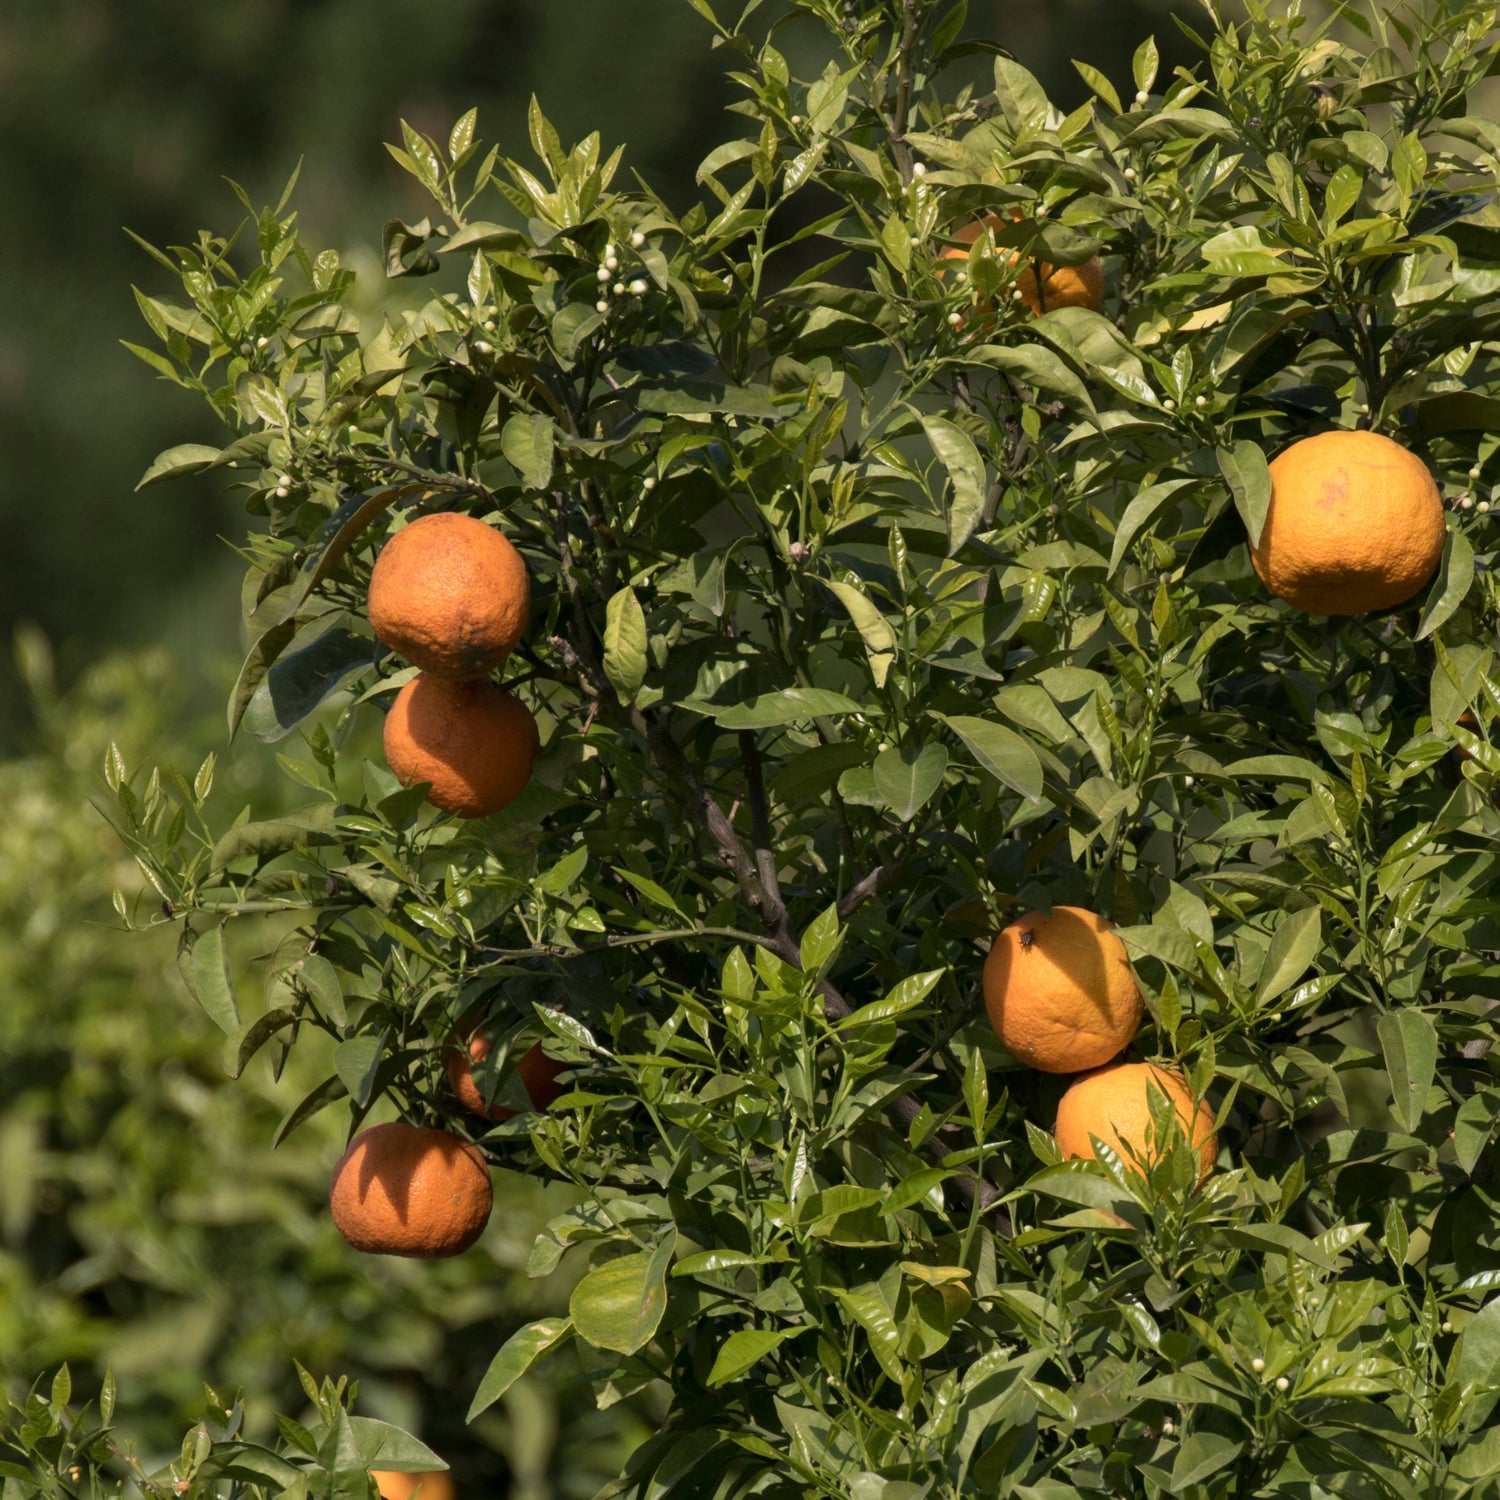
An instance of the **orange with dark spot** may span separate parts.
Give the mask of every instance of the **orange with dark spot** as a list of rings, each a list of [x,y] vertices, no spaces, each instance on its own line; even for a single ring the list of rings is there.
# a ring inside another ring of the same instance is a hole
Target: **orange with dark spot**
[[[983,993],[990,1022],[1006,1048],[1026,1065],[1048,1073],[1074,1073],[1098,1066],[1116,1056],[1135,1037],[1144,1005],[1123,945],[1104,918],[1086,909],[1057,905],[1050,915],[1032,912],[1006,927],[995,939],[983,968]]]
[[[441,1258],[459,1254],[477,1241],[489,1218],[493,1200],[490,1175],[482,1154],[471,1144],[448,1132],[394,1121],[360,1131],[333,1169],[329,1201],[334,1223],[351,1247],[362,1252],[422,1258]]]
[[[1443,551],[1447,527],[1439,489],[1425,463],[1399,444],[1374,431],[1323,432],[1290,445],[1269,466],[1272,492],[1260,539],[1250,552],[1255,571],[1272,593],[1310,614],[1341,616],[1392,608],[1414,597],[1436,573]]]
[[[455,512],[423,515],[396,533],[380,552],[371,575],[367,605],[372,628],[384,644],[430,675],[458,680],[488,677],[511,653],[529,620],[529,580],[523,558],[501,532],[473,517]]]
[[[519,795],[530,779],[534,758],[540,744],[536,721],[523,702],[488,681],[454,682],[422,673],[402,688],[387,715],[382,742],[391,771],[404,783],[431,782],[428,801],[442,810],[468,819],[502,810]]]
[[[445,1049],[445,1072],[450,1087],[460,1103],[473,1114],[498,1122],[514,1118],[517,1111],[498,1105],[486,1104],[472,1070],[488,1058],[492,1049],[489,1038],[481,1031],[475,1031],[468,1040],[467,1050],[455,1044]],[[565,1090],[555,1080],[568,1068],[568,1064],[549,1057],[538,1043],[531,1047],[514,1066],[535,1111],[546,1110]]]
[[[1059,1102],[1054,1135],[1065,1157],[1095,1159],[1091,1136],[1112,1147],[1133,1167],[1127,1145],[1148,1165],[1159,1159],[1165,1143],[1156,1140],[1150,1108],[1150,1088],[1157,1088],[1171,1103],[1185,1138],[1199,1151],[1199,1183],[1212,1172],[1218,1149],[1213,1108],[1204,1100],[1194,1111],[1191,1091],[1181,1074],[1150,1064],[1119,1063],[1087,1074],[1072,1083]]]

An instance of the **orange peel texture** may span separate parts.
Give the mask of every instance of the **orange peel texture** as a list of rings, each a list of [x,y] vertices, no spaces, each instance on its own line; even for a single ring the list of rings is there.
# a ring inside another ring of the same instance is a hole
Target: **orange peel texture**
[[[1148,1164],[1159,1158],[1161,1143],[1153,1140],[1148,1088],[1153,1082],[1171,1101],[1185,1137],[1199,1151],[1199,1184],[1213,1171],[1218,1151],[1214,1111],[1206,1100],[1194,1111],[1191,1091],[1181,1074],[1151,1064],[1119,1063],[1090,1073],[1074,1081],[1059,1101],[1054,1134],[1065,1158],[1096,1158],[1090,1135],[1112,1147],[1132,1166],[1127,1144]]]
[[[1259,543],[1250,549],[1254,569],[1270,592],[1297,608],[1314,615],[1344,616],[1391,608],[1410,600],[1432,578],[1441,560],[1447,527],[1438,486],[1423,461],[1390,438],[1369,431],[1331,431],[1303,439],[1284,450],[1270,465],[1272,492]]]
[[[1104,917],[1083,908],[1056,906],[1050,916],[1031,912],[1006,927],[995,939],[983,968],[983,992],[990,1023],[1007,1049],[1026,1065],[1048,1073],[1078,1073],[1110,1061],[1133,1039],[1141,1020],[1144,1004],[1124,947]]]
[[[528,624],[530,604],[529,580],[524,559],[500,531],[472,517],[457,512],[421,516],[395,534],[379,553],[369,584],[368,611],[374,633],[384,644],[430,675],[458,680],[482,678],[494,671],[510,654]]]
[[[468,819],[502,810],[527,786],[540,741],[535,718],[521,701],[487,681],[456,682],[421,674],[403,687],[387,715],[382,743],[389,768],[405,784],[431,782],[428,800],[439,809]]]
[[[477,1148],[449,1132],[392,1121],[359,1132],[333,1170],[329,1202],[335,1225],[351,1247],[361,1252],[431,1259],[454,1256],[469,1248],[480,1236],[490,1216],[493,1199],[489,1169]]]

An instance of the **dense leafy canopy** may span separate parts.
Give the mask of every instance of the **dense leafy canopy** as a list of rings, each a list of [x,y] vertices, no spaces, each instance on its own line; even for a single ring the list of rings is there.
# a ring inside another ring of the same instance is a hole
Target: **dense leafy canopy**
[[[1494,6],[1446,1],[1316,29],[1294,13],[1205,20],[1200,68],[1163,78],[1148,40],[1127,90],[1085,68],[1092,100],[1065,117],[1018,61],[996,55],[992,90],[944,95],[944,67],[967,51],[963,4],[798,1],[828,37],[824,71],[795,79],[772,36],[691,0],[739,70],[747,132],[701,164],[702,203],[684,214],[616,179],[617,154],[595,134],[568,149],[535,108],[527,163],[480,146],[471,114],[439,140],[409,128],[393,153],[434,199],[428,218],[386,226],[392,305],[372,326],[336,253],[302,246],[286,202],[160,258],[187,298],[143,297],[150,365],[210,401],[237,434],[230,446],[170,449],[146,478],[224,468],[260,519],[244,596],[251,639],[229,725],[304,753],[278,757],[310,799],[290,815],[214,821],[191,787],[144,800],[115,764],[116,822],[183,931],[183,971],[240,1060],[326,1032],[332,1063],[277,1134],[337,1102],[474,1132],[498,1166],[572,1182],[583,1199],[535,1241],[531,1269],[588,1261],[568,1304],[505,1343],[473,1398],[481,1413],[538,1361],[571,1344],[604,1404],[664,1384],[671,1413],[630,1462],[620,1493],[1152,1496],[1493,1494],[1500,1472],[1500,1233],[1493,1209],[1496,789],[1493,543],[1485,469],[1494,462],[1500,275],[1496,125],[1465,109],[1496,57]],[[447,507],[494,519],[526,554],[534,585],[532,629],[501,675],[544,726],[536,779],[510,809],[470,824],[436,816],[361,749],[405,671],[370,635],[362,601],[373,555],[400,518]],[[1141,1178],[1117,1158],[1063,1164],[1049,1133],[1059,1088],[1002,1053],[977,1001],[983,949],[1010,912],[1055,903],[1096,907],[1117,923],[1148,999],[1133,1054],[1176,1064],[1220,1117],[1220,1170],[1200,1189],[1186,1143]],[[1266,514],[1268,456],[1323,427],[1375,427],[1421,453],[1449,500],[1450,537],[1430,590],[1390,615],[1333,621],[1293,613],[1260,588],[1244,545]],[[501,1104],[527,1104],[506,1062],[539,1041],[572,1066],[567,1095],[482,1135],[442,1089],[441,1045],[476,1007],[500,1037],[486,1083]],[[1025,260],[1073,263],[1104,254],[1106,305],[1029,315],[1011,286]],[[226,924],[279,914],[268,1009],[243,1016],[222,960]],[[934,269],[958,228],[989,212],[1014,220],[961,280]]]

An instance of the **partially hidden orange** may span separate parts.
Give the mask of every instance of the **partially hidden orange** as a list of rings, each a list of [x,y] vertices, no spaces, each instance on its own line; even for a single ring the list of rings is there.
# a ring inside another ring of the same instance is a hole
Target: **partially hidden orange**
[[[507,807],[527,785],[540,741],[536,721],[527,707],[517,698],[486,680],[454,682],[422,673],[402,687],[386,717],[383,742],[389,768],[402,783],[430,782],[429,801],[439,809],[466,818],[482,817]]]
[[[1444,549],[1446,523],[1439,489],[1425,462],[1395,441],[1375,432],[1338,430],[1314,435],[1290,445],[1269,464],[1272,491],[1259,542],[1250,549],[1255,570],[1270,592],[1309,614],[1343,616],[1391,608],[1412,598],[1436,573]]]
[[[455,1500],[455,1487],[450,1470],[410,1472],[382,1470],[371,1470],[382,1500]]]
[[[1035,264],[1028,262],[1012,285],[1034,315],[1064,307],[1083,307],[1097,312],[1103,304],[1104,280],[1101,259],[1095,254],[1082,264],[1067,266],[1042,262],[1040,285]],[[953,232],[965,248],[950,246],[941,251],[940,260],[962,260],[967,263],[972,254],[972,248],[986,231],[997,234],[1007,225],[998,215],[988,215]],[[1009,264],[1016,260],[1018,252],[1000,245],[996,253]],[[991,317],[980,326],[990,326]]]
[[[1154,1085],[1171,1103],[1185,1138],[1199,1152],[1199,1183],[1212,1172],[1218,1151],[1214,1111],[1205,1100],[1194,1111],[1191,1091],[1181,1074],[1151,1064],[1119,1063],[1089,1073],[1073,1082],[1059,1101],[1054,1134],[1065,1157],[1095,1159],[1091,1135],[1115,1150],[1133,1167],[1127,1144],[1147,1166],[1160,1158],[1167,1143],[1155,1139],[1148,1092]]]
[[[489,1169],[479,1150],[451,1132],[392,1121],[371,1127],[357,1134],[333,1170],[329,1201],[334,1223],[351,1247],[362,1252],[421,1258],[444,1258],[462,1253],[478,1239],[490,1216],[493,1200]]]
[[[1009,925],[996,937],[983,966],[983,992],[990,1023],[1008,1050],[1026,1065],[1048,1073],[1078,1073],[1109,1061],[1129,1044],[1142,1021],[1143,1001],[1123,944],[1100,914],[1081,908],[1057,905],[1049,915],[1032,911]]]
[[[450,1087],[460,1103],[473,1114],[499,1122],[514,1118],[517,1111],[499,1105],[486,1103],[474,1075],[474,1068],[488,1058],[492,1049],[489,1038],[477,1029],[469,1038],[466,1049],[454,1044],[445,1050],[445,1072]],[[569,1067],[567,1063],[548,1057],[539,1043],[532,1046],[515,1064],[515,1070],[535,1111],[545,1110],[565,1091],[556,1080]]]
[[[499,530],[469,515],[446,512],[424,515],[397,532],[379,553],[369,582],[368,611],[373,630],[384,644],[430,675],[459,680],[487,677],[512,651],[528,623],[530,602],[528,573],[522,556]]]

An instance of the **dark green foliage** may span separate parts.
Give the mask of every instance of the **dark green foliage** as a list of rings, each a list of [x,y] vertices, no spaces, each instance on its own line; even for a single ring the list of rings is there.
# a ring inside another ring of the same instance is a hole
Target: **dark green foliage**
[[[389,310],[364,306],[337,255],[302,246],[286,203],[166,257],[187,298],[147,300],[148,363],[208,400],[238,435],[227,449],[164,454],[152,475],[216,464],[242,481],[257,525],[245,598],[253,639],[230,720],[305,748],[282,764],[315,798],[299,815],[222,830],[115,775],[119,829],[197,945],[187,965],[214,1019],[233,1027],[202,947],[230,916],[294,913],[270,999],[285,1025],[238,1018],[249,1043],[327,1035],[332,1060],[292,1123],[344,1097],[471,1129],[441,1089],[440,1048],[462,1012],[481,1006],[501,1040],[492,1081],[519,1105],[505,1062],[538,1039],[573,1068],[568,1095],[481,1138],[498,1164],[573,1183],[583,1199],[536,1240],[531,1269],[588,1261],[570,1300],[499,1349],[473,1410],[565,1343],[581,1351],[602,1403],[666,1387],[671,1411],[617,1493],[1013,1496],[1491,1495],[1500,1469],[1490,1418],[1500,1386],[1500,1254],[1492,1207],[1497,880],[1493,532],[1488,506],[1500,299],[1493,123],[1464,110],[1496,57],[1489,4],[1346,16],[1337,35],[1284,15],[1205,21],[1198,69],[1164,75],[1148,40],[1127,86],[1087,72],[1094,99],[1065,116],[1019,63],[1000,55],[985,91],[943,92],[964,5],[799,2],[827,33],[827,67],[799,80],[772,41],[692,0],[738,71],[746,136],[710,153],[691,210],[617,182],[613,141],[565,144],[535,109],[527,164],[484,150],[467,115],[436,139],[408,127],[393,154],[433,197],[429,218],[388,226]],[[527,555],[536,587],[531,632],[503,674],[538,712],[546,746],[532,787],[506,812],[472,825],[435,817],[357,749],[396,673],[361,614],[370,561],[397,516],[437,506],[495,517]],[[1048,1133],[1060,1083],[1020,1071],[985,1026],[976,991],[984,945],[1012,910],[1061,901],[1098,907],[1117,923],[1147,994],[1150,1020],[1131,1050],[1178,1065],[1221,1117],[1220,1171],[1200,1190],[1183,1143],[1142,1178],[1117,1158],[1063,1165]],[[1244,543],[1265,512],[1265,458],[1327,425],[1390,432],[1433,466],[1452,513],[1445,563],[1426,595],[1384,617],[1330,621],[1293,614],[1260,588]],[[1017,212],[1002,238],[1024,257],[1067,263],[1104,253],[1106,306],[1027,316],[1006,255],[977,255],[970,283],[933,273],[940,249],[976,214]]]

